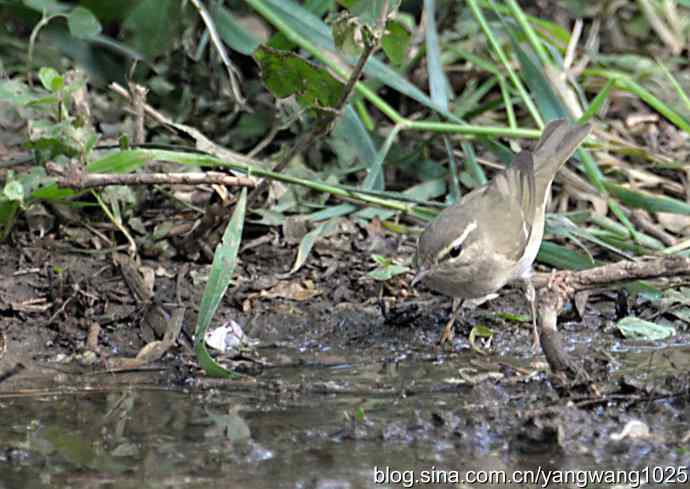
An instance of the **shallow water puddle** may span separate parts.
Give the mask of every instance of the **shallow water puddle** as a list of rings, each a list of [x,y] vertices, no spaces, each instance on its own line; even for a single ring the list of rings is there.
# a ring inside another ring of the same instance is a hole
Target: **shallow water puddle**
[[[156,487],[335,488],[383,487],[378,483],[390,483],[395,487],[413,487],[412,481],[449,482],[435,487],[456,487],[454,480],[487,481],[481,487],[502,487],[501,478],[538,478],[526,487],[538,487],[554,477],[571,477],[566,487],[580,487],[586,477],[604,476],[603,470],[625,470],[629,481],[641,478],[646,468],[667,467],[655,474],[671,480],[690,459],[681,439],[688,430],[689,408],[681,399],[669,399],[625,407],[614,404],[579,409],[558,404],[558,399],[541,372],[530,372],[524,360],[483,357],[470,353],[450,356],[404,357],[399,361],[339,360],[338,353],[329,352],[328,362],[318,354],[303,366],[266,369],[256,384],[208,381],[192,388],[166,388],[148,385],[126,386],[136,376],[107,374],[119,385],[89,384],[83,375],[78,381],[60,377],[62,387],[55,387],[55,378],[0,394],[0,488],[65,487]],[[635,418],[652,433],[641,437],[624,431]],[[686,360],[689,352],[672,350],[660,359],[680,355]],[[622,365],[632,361],[633,353],[616,355]],[[611,483],[590,483],[586,487],[610,487]]]

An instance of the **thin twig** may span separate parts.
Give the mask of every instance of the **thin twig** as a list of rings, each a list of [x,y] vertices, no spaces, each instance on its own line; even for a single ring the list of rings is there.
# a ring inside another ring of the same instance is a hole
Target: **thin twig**
[[[214,22],[205,6],[198,0],[191,0],[192,5],[196,8],[206,27],[210,38],[220,57],[227,71],[233,96],[236,102],[241,109],[247,111],[251,111],[247,105],[246,100],[243,96],[240,88],[239,77],[239,70],[233,64],[230,59],[223,43],[215,26]]]
[[[245,177],[237,177],[218,172],[196,172],[194,173],[155,173],[133,174],[102,174],[80,173],[76,175],[69,175],[58,179],[56,183],[60,187],[70,188],[78,190],[115,185],[154,185],[158,184],[185,185],[214,184],[237,187],[248,187],[252,188],[256,186],[255,180]]]
[[[197,150],[213,155],[223,160],[240,162],[247,165],[253,165],[262,166],[262,162],[253,158],[248,157],[240,153],[232,151],[216,144],[205,136],[201,131],[191,126],[175,122],[148,104],[144,104],[145,113],[164,126],[183,132],[195,141]],[[109,87],[119,95],[131,101],[131,95],[126,89],[114,81]]]
[[[307,148],[319,137],[325,136],[329,132],[336,117],[342,110],[346,104],[357,82],[363,71],[364,67],[371,56],[375,52],[379,45],[378,41],[367,44],[351,74],[335,107],[321,120],[285,154],[274,168],[273,172],[278,173],[282,172],[293,158]],[[249,207],[253,205],[260,195],[264,193],[268,187],[269,181],[264,179],[249,195],[247,199],[247,206]]]
[[[132,95],[130,100],[135,118],[133,137],[132,139],[134,144],[138,145],[144,143],[146,139],[145,128],[145,113],[146,97],[148,93],[148,89],[141,85],[131,82],[129,84],[131,96]]]

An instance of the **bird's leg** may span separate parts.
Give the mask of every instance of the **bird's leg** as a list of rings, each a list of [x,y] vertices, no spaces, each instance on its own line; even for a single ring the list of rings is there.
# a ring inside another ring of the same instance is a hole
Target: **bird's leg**
[[[535,353],[539,351],[540,347],[540,337],[537,325],[536,306],[536,292],[530,276],[528,277],[523,279],[525,287],[525,296],[530,305],[533,329],[533,336],[532,351]]]
[[[451,316],[448,321],[444,329],[440,338],[440,343],[443,344],[447,342],[449,343],[452,342],[454,335],[454,324],[456,320],[457,314],[461,311],[463,302],[461,299],[453,298]]]

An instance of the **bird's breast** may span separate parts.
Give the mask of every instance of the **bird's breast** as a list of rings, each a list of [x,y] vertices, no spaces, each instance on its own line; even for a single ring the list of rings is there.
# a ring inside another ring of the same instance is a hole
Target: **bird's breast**
[[[512,279],[516,263],[507,261],[495,257],[485,259],[479,258],[464,267],[456,268],[445,267],[442,269],[434,270],[425,277],[424,282],[428,287],[436,291],[449,296],[464,299],[474,299],[484,297],[497,291],[507,284]]]

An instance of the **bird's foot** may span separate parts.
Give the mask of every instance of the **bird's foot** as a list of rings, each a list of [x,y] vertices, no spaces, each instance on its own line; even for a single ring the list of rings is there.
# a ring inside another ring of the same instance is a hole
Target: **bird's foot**
[[[534,321],[532,331],[533,332],[532,347],[531,345],[532,354],[538,354],[541,350],[541,344],[539,330],[536,324],[536,321]]]
[[[441,335],[439,343],[442,345],[446,344],[451,344],[455,334],[454,329],[455,318],[455,314],[453,314],[445,326]]]
[[[569,296],[572,291],[572,287],[569,282],[569,280],[572,274],[567,271],[553,271],[550,275],[547,282],[547,288],[557,291],[563,298]]]

